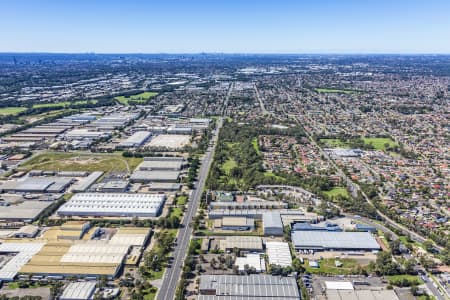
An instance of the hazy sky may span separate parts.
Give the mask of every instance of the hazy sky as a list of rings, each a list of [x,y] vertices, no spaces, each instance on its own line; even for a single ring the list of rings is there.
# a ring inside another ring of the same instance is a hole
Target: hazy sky
[[[87,52],[110,53],[205,52],[264,53],[450,53],[450,0],[295,0],[291,1],[275,0],[270,1],[258,0],[166,0],[162,1],[140,0],[0,0],[0,52]]]

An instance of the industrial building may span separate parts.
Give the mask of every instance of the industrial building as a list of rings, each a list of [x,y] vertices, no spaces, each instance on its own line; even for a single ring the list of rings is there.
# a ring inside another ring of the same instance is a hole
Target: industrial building
[[[227,251],[231,251],[236,248],[245,252],[263,252],[263,245],[261,237],[251,236],[227,236],[224,240],[220,240],[220,250]]]
[[[253,274],[248,276],[230,275],[201,275],[200,278],[198,300],[204,300],[237,299],[237,300],[252,299],[300,299],[300,296],[295,277],[284,277],[268,275]]]
[[[54,202],[52,201],[43,201],[31,200],[27,200],[22,202],[9,204],[10,205],[4,205],[0,206],[0,220],[9,221],[20,221],[28,223],[33,221],[37,219],[40,214],[48,207]]]
[[[119,147],[124,148],[136,148],[141,146],[145,144],[151,136],[151,133],[146,131],[139,131],[134,133],[128,138],[124,141],[119,144]]]
[[[386,300],[399,300],[399,298],[394,290],[383,289],[377,288],[364,287],[355,289],[353,285],[350,281],[324,281],[324,289],[326,292],[326,296],[328,300],[344,300],[348,299],[359,300],[377,300],[381,299]]]
[[[283,235],[283,226],[281,218],[280,213],[276,212],[266,212],[268,213],[264,213],[262,218],[263,222],[263,229],[264,235],[269,235],[278,236]]]
[[[103,174],[103,172],[101,171],[94,171],[88,176],[82,179],[76,183],[72,186],[72,191],[75,192],[84,192],[90,188]]]
[[[98,191],[102,192],[111,193],[120,193],[124,192],[128,189],[129,185],[128,181],[122,180],[112,180],[105,183],[98,188]]]
[[[216,219],[214,223],[214,227],[219,228],[223,230],[230,230],[241,231],[254,230],[255,226],[255,222],[254,219],[249,218],[245,217],[225,217],[221,219]]]
[[[181,184],[177,183],[156,182],[151,182],[148,188],[150,190],[148,191],[159,192],[172,192],[179,191],[181,188]]]
[[[252,254],[248,253],[245,257],[236,257],[235,264],[238,268],[238,272],[242,272],[246,271],[246,266],[247,266],[255,271],[259,273],[264,272],[266,270],[264,257],[260,254]]]
[[[145,171],[137,170],[131,175],[130,180],[131,182],[136,183],[162,182],[172,182],[174,183],[179,181],[180,171],[165,171],[161,170],[149,171]]]
[[[292,265],[292,256],[290,251],[289,244],[285,242],[266,242],[265,245],[266,247],[266,251],[268,258],[269,265],[277,265],[283,267],[287,267]]]
[[[63,177],[27,177],[20,180],[11,180],[7,181],[0,186],[0,189],[5,192],[22,193],[60,193],[67,189],[71,185],[74,180],[73,178]]]
[[[95,292],[96,288],[96,282],[94,281],[86,281],[84,282],[72,282],[67,285],[64,290],[62,294],[59,298],[61,300],[92,300],[94,297]]]
[[[289,225],[293,222],[310,222],[314,223],[318,221],[318,216],[314,213],[309,213],[302,210],[290,209],[278,209],[274,210],[264,209],[211,209],[208,213],[208,219],[218,219],[222,218],[226,216],[231,217],[246,217],[253,218],[260,221],[265,213],[276,213],[280,214],[282,220],[284,225]]]
[[[0,280],[7,281],[12,281],[20,270],[35,254],[39,252],[44,245],[44,243],[2,243],[0,246],[0,253],[5,254],[14,254],[11,259],[1,266],[0,270]]]
[[[288,204],[284,202],[270,201],[257,201],[235,202],[230,202],[214,201],[210,203],[210,209],[286,209],[288,208]]]
[[[33,238],[36,236],[39,231],[39,227],[38,226],[30,225],[25,225],[27,226],[23,226],[14,233],[13,236],[16,238]]]
[[[321,226],[313,225],[309,223],[296,223],[292,225],[292,231],[343,231],[341,227],[340,228],[337,224],[331,223],[326,223],[325,226]]]
[[[66,203],[58,209],[57,214],[60,216],[90,216],[95,217],[99,216],[114,217],[155,217],[159,215],[166,199],[166,196],[162,194],[138,194],[116,193],[79,193],[81,194],[76,194]]]
[[[106,138],[108,138],[111,136],[111,132],[104,132],[83,128],[81,129],[74,129],[70,131],[66,132],[64,136],[66,140],[98,140]]]
[[[68,230],[64,230],[64,225],[59,228],[52,228],[44,233],[43,239],[47,242],[25,263],[21,267],[19,272],[23,274],[31,274],[39,276],[58,277],[63,278],[72,277],[97,278],[104,276],[110,279],[116,278],[125,265],[136,265],[142,254],[142,248],[148,241],[150,234],[150,229],[146,228],[119,228],[115,234],[108,240],[103,239],[99,240],[91,240],[99,230],[98,228],[91,228],[82,238],[80,234],[82,227],[86,226],[86,222],[67,223]],[[61,238],[61,234],[68,233],[68,237],[72,236],[71,232],[77,237],[73,239]]]
[[[352,251],[363,250],[368,251],[381,249],[379,245],[373,236],[368,232],[349,232],[327,231],[315,231],[293,231],[291,234],[292,239],[295,249],[320,250],[354,250]]]
[[[153,170],[172,170],[174,171],[181,170],[182,166],[183,166],[184,160],[182,157],[145,157],[142,163],[138,166],[138,170],[146,171]]]

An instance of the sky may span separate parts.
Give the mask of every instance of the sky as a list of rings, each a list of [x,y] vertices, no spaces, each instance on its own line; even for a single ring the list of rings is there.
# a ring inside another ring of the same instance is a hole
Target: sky
[[[445,53],[450,54],[450,0],[275,0],[269,1],[259,0],[77,0],[0,0],[0,52],[133,53],[193,53],[204,52],[227,53]]]

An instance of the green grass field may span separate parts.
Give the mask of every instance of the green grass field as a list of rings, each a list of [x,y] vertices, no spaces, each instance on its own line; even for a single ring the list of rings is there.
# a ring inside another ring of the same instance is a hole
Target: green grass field
[[[387,147],[394,147],[399,145],[391,139],[389,138],[363,138],[364,143],[368,144],[372,144],[375,149],[378,150],[386,150],[386,144],[390,146]]]
[[[336,93],[351,94],[355,93],[358,91],[342,89],[323,88],[316,88],[315,91],[319,93]]]
[[[424,283],[422,279],[418,276],[414,275],[390,275],[392,276],[387,276],[388,279],[390,284],[395,285],[396,285],[396,283],[404,279],[406,279],[411,282],[414,284],[412,285],[419,285]]]
[[[183,215],[183,210],[179,207],[173,207],[170,214],[170,217],[177,217],[181,218]]]
[[[326,147],[333,148],[349,148],[349,146],[344,142],[339,139],[333,139],[329,138],[331,139],[320,139],[320,142],[326,145]]]
[[[222,166],[222,168],[226,174],[230,175],[231,170],[238,165],[234,159],[228,159]]]
[[[73,152],[68,153],[58,152],[45,152],[34,157],[18,168],[21,170],[32,170],[32,169],[48,171],[86,171],[90,172],[94,171],[113,172],[131,172],[142,162],[143,158],[124,157],[119,153],[101,154],[97,154]]]
[[[187,201],[188,197],[186,196],[178,196],[176,199],[176,204],[179,205],[185,205]]]
[[[346,188],[340,187],[335,187],[329,191],[324,191],[324,194],[328,196],[333,199],[339,195],[340,195],[344,197],[349,197],[349,194]]]
[[[15,115],[28,109],[24,107],[6,107],[4,108],[0,108],[0,115],[3,116],[11,115]]]
[[[159,93],[153,92],[144,92],[139,94],[128,96],[118,96],[114,98],[120,103],[124,105],[129,105],[129,102],[130,100],[138,102],[144,104],[151,98],[156,96]]]

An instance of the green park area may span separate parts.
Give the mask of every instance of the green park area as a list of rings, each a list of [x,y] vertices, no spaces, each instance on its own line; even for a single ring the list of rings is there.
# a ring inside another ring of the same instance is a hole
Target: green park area
[[[348,94],[352,94],[357,92],[358,91],[343,89],[325,88],[316,88],[315,91],[319,93],[335,93]]]
[[[0,116],[15,115],[16,115],[26,110],[28,108],[22,107],[3,107],[5,108],[0,108]]]
[[[328,191],[324,191],[323,193],[329,197],[329,198],[334,199],[339,196],[340,196],[348,198],[349,196],[349,194],[346,188],[342,187],[335,187]]]
[[[223,163],[222,168],[227,175],[230,175],[233,168],[237,167],[237,163],[236,162],[233,158],[229,158],[229,159],[224,162],[226,163]]]
[[[327,147],[330,148],[349,148],[349,145],[343,141],[339,139],[335,138],[325,138],[318,140]]]
[[[361,138],[357,137],[345,139],[335,138],[321,138],[319,141],[324,147],[329,148],[357,148],[369,150],[370,149],[381,150],[385,151],[393,148],[398,147],[398,144],[389,137],[363,137]]]
[[[101,154],[70,152],[46,152],[33,157],[19,168],[21,170],[33,170],[31,169],[49,171],[86,171],[90,172],[95,171],[102,171],[107,173],[112,172],[131,172],[136,168],[138,164],[142,162],[142,158],[128,157],[123,157],[120,152],[115,153]]]
[[[118,96],[114,98],[120,103],[124,105],[129,105],[133,103],[141,104],[145,104],[150,98],[154,97],[159,93],[153,92],[144,92],[139,94],[128,96]]]
[[[368,145],[372,145],[376,150],[385,150],[388,148],[392,148],[398,146],[398,145],[396,142],[389,138],[363,138],[364,143]]]

